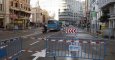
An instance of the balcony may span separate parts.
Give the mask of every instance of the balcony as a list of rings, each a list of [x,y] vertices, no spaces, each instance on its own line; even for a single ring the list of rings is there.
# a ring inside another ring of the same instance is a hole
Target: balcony
[[[59,15],[60,18],[68,18],[72,16],[64,15]]]
[[[10,9],[18,11],[22,11],[28,13],[30,13],[29,7],[28,9],[26,9],[18,7],[14,7],[10,6]]]
[[[109,5],[114,4],[115,4],[115,0],[99,0],[98,3],[99,3],[99,7],[102,8],[103,8]]]

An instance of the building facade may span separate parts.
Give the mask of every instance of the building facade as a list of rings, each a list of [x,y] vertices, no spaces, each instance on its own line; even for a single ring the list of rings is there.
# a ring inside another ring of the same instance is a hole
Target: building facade
[[[19,29],[24,29],[28,27],[29,20],[30,14],[30,0],[17,0],[13,1],[15,0],[10,0],[9,3],[9,13],[12,15],[8,18],[10,18],[10,23],[13,24],[15,25],[13,26],[18,26]]]
[[[5,0],[0,0],[0,28],[6,28],[6,26],[9,22],[9,17],[8,19],[9,15],[9,10],[7,10],[10,8],[6,6],[10,6],[8,4],[10,3]],[[9,8],[7,9],[5,8]]]
[[[98,1],[99,8],[103,11],[107,11],[109,16],[110,16],[108,24],[108,29],[112,30],[111,31],[111,34],[114,35],[115,38],[115,0],[98,0],[99,2]]]
[[[82,3],[80,1],[72,0],[62,0],[61,6],[59,10],[59,20],[62,20],[67,22],[68,23],[69,21],[70,24],[75,23],[79,20],[80,20],[81,15],[83,15],[82,11],[83,13],[82,8]]]
[[[42,23],[47,23],[50,18],[48,11],[44,10],[42,10]]]
[[[61,5],[59,9],[59,20],[67,21],[72,20],[74,19],[72,19],[73,15],[70,8],[70,5],[69,5],[67,0],[62,0]]]
[[[101,10],[99,8],[98,4],[98,0],[90,0],[91,4],[90,2],[90,9],[91,7],[90,12],[91,25],[91,31],[95,33],[97,32],[95,31],[99,31],[100,27],[99,19],[101,15],[100,14]]]
[[[40,26],[40,25],[48,22],[49,16],[48,12],[45,10],[43,10],[39,7],[35,7],[31,9],[31,15],[30,19],[32,19],[30,21],[38,26]]]
[[[90,11],[91,7],[90,6],[91,0],[85,0],[83,3],[83,12],[84,14],[81,21],[80,20],[81,27],[85,28],[87,28],[85,29],[89,31],[91,29],[89,29],[91,25],[90,26],[91,21],[90,16]]]
[[[31,22],[32,22],[37,24],[42,23],[42,9],[39,8],[39,7],[35,7],[31,9]]]
[[[1,16],[2,18],[2,14],[4,17],[5,18],[0,20],[3,22],[0,22],[0,26],[6,29],[14,29],[16,27],[19,29],[26,29],[27,28],[29,24],[30,10],[30,0],[1,0],[0,3],[4,3],[0,5],[3,5],[1,6],[3,10],[2,9],[3,13],[3,14],[1,12]]]
[[[4,13],[5,15],[4,4],[5,6],[4,1],[5,0],[0,0],[0,28],[3,28],[4,27],[4,23],[3,22],[5,17]]]

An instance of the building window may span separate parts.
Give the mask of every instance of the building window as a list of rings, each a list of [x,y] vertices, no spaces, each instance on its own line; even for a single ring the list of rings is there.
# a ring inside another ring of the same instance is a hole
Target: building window
[[[0,4],[0,11],[4,10],[3,9],[3,4]]]
[[[15,3],[15,7],[18,7],[18,3]]]
[[[0,4],[3,4],[3,0],[0,0]]]
[[[22,3],[20,3],[20,8],[23,8]]]
[[[11,3],[11,6],[13,6],[13,0]]]

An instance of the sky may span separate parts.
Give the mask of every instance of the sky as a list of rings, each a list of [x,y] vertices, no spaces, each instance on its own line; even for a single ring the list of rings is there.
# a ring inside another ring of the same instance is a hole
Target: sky
[[[50,17],[51,16],[55,14],[55,18],[57,19],[58,18],[57,14],[58,16],[58,11],[59,5],[61,1],[62,0],[39,0],[39,3],[41,8],[44,9],[46,9],[49,13]],[[30,3],[32,7],[34,7],[38,4],[37,3],[38,0],[31,0],[31,2]],[[82,0],[80,1],[85,1],[83,0]]]

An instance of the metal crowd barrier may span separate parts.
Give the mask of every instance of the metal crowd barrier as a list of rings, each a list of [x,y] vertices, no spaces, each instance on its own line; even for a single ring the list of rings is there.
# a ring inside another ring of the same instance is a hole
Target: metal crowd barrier
[[[100,40],[88,39],[74,39],[60,38],[47,38],[46,41],[46,57],[67,57],[78,58],[89,59],[100,60],[104,60],[106,53],[106,42],[104,40]]]
[[[18,60],[19,55],[21,54],[22,46],[22,39],[20,38],[11,38],[13,39],[3,40],[5,41],[0,41],[0,60]]]

